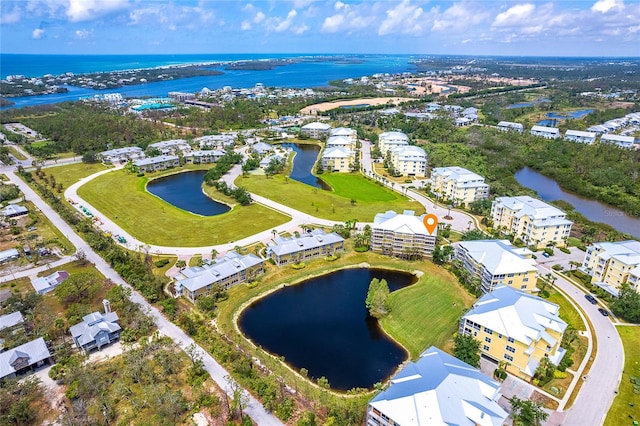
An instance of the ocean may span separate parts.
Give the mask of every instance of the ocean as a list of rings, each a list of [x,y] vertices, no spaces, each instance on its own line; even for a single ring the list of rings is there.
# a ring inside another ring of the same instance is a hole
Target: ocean
[[[126,97],[148,97],[165,96],[171,91],[197,92],[204,88],[217,89],[227,86],[235,88],[249,88],[260,82],[269,87],[281,87],[304,88],[325,86],[331,80],[369,76],[376,73],[397,73],[414,71],[415,67],[409,62],[419,57],[408,55],[324,55],[284,54],[180,55],[42,55],[0,54],[0,75],[4,78],[9,75],[24,75],[30,77],[41,77],[47,74],[59,75],[68,72],[77,74],[147,68],[172,65],[236,61],[242,60],[323,57],[331,60],[312,62],[298,62],[268,70],[224,70],[222,66],[214,66],[210,68],[222,71],[221,75],[189,78],[121,87],[116,89],[98,90],[68,86],[68,93],[9,98],[16,104],[10,107],[15,108],[68,101],[74,101],[82,97],[108,93],[120,93]]]

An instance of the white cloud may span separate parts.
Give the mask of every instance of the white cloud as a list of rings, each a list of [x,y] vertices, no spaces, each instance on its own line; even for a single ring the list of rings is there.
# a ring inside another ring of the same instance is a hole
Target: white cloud
[[[591,6],[591,10],[595,12],[606,13],[613,9],[624,9],[624,4],[623,0],[599,0]]]
[[[293,29],[294,34],[299,35],[301,35],[310,29],[310,27],[304,24],[301,25]]]
[[[241,30],[246,31],[250,30],[252,27],[251,22],[250,22],[246,20],[241,23]]]
[[[258,11],[254,17],[252,22],[257,24],[261,22],[265,19],[266,15],[261,11]]]
[[[85,39],[91,36],[92,35],[92,31],[84,29],[82,30],[76,30],[75,33],[75,37],[78,39]]]
[[[39,28],[32,30],[32,36],[31,34],[32,39],[41,39],[44,35],[46,30]]]
[[[273,29],[277,32],[283,32],[287,30],[291,27],[294,22],[294,20],[297,15],[297,11],[293,8],[287,15],[286,19],[282,20],[281,19]]]
[[[344,8],[346,6],[345,3],[341,2],[342,1],[337,1],[334,5],[334,9],[336,10],[340,10]]]
[[[11,24],[19,22],[21,17],[21,13],[19,8],[15,7],[10,11],[5,11],[0,14],[0,23],[4,25],[5,24]]]
[[[498,27],[514,26],[525,23],[529,20],[536,7],[530,3],[516,5],[510,8],[506,11],[497,15],[493,23],[493,26]]]
[[[334,33],[339,31],[344,28],[344,23],[345,19],[344,15],[338,14],[325,18],[321,30],[323,32],[330,33]]]
[[[69,0],[69,2],[66,14],[70,21],[75,22],[80,22],[92,20],[113,12],[125,10],[129,7],[129,0]]]
[[[439,8],[434,8],[430,11],[430,15],[434,15],[433,17],[434,21],[431,30],[436,31],[449,32],[454,31],[458,32],[462,31],[467,32],[480,23],[488,18],[490,14],[485,11],[476,9],[473,4],[467,3],[457,3],[446,9],[443,13],[439,13]]]
[[[393,8],[386,10],[386,19],[383,20],[378,29],[378,35],[386,35],[394,33],[411,34],[415,34],[422,32],[421,17],[424,12],[422,8],[416,5],[411,4],[410,0],[404,0]]]

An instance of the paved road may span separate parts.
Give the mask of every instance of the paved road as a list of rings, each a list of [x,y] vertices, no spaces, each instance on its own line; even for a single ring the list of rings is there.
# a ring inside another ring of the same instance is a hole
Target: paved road
[[[70,226],[23,181],[9,170],[3,170],[13,184],[18,185],[27,198],[33,202],[42,212],[74,245],[77,250],[81,250],[86,254],[86,258],[107,278],[117,284],[131,288],[83,239],[78,236]],[[132,289],[131,300],[140,305],[143,311],[153,319],[160,333],[168,336],[184,350],[191,345],[195,345],[197,353],[201,356],[206,369],[217,384],[231,396],[231,390],[227,378],[230,377],[229,373],[220,365],[205,351],[200,347],[182,330],[168,320],[153,306],[146,301],[139,293]],[[265,410],[263,406],[255,398],[245,391],[249,401],[246,412],[258,425],[283,425],[277,418]]]
[[[25,277],[35,276],[39,273],[56,267],[61,266],[75,259],[71,256],[65,256],[61,258],[52,262],[42,264],[39,266],[24,270],[20,270],[16,271],[11,270],[5,275],[0,278],[0,283],[6,282]]]

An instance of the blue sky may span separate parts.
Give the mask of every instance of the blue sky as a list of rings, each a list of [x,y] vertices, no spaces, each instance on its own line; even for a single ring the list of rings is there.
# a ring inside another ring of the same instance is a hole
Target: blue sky
[[[2,53],[99,54],[216,53],[376,53],[579,56],[640,56],[640,0],[560,0],[544,1],[494,0],[472,1],[372,0],[357,1],[291,0],[254,1],[186,0],[1,0],[0,5],[0,49]]]

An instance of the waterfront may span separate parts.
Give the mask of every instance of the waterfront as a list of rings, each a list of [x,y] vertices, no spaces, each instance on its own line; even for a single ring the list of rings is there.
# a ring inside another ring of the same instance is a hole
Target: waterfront
[[[640,218],[629,216],[623,211],[612,206],[592,200],[587,199],[563,190],[554,180],[543,175],[528,167],[526,167],[516,172],[515,177],[519,184],[536,191],[541,198],[546,201],[562,200],[568,202],[574,207],[575,211],[581,214],[591,221],[604,223],[613,227],[622,232],[627,233],[637,238],[640,238]]]
[[[320,145],[312,144],[286,143],[281,145],[286,148],[290,148],[296,153],[294,157],[292,170],[289,177],[300,182],[320,189],[327,190],[331,189],[324,181],[312,174],[312,170],[320,152]]]

